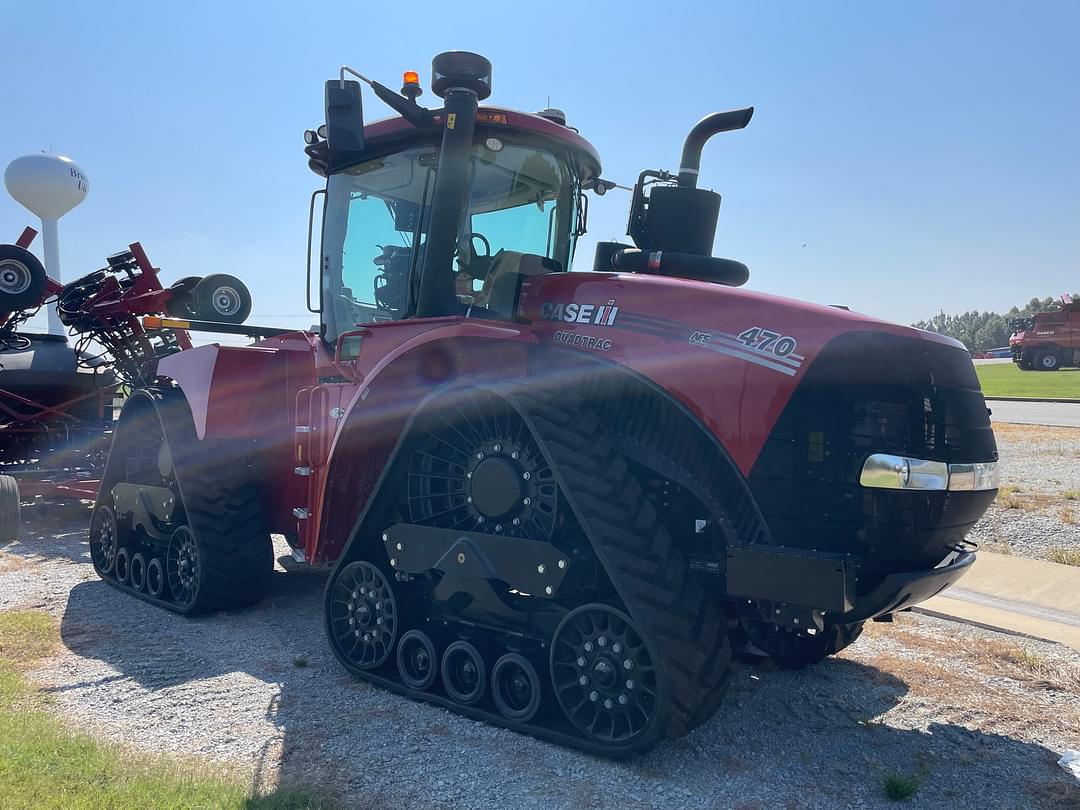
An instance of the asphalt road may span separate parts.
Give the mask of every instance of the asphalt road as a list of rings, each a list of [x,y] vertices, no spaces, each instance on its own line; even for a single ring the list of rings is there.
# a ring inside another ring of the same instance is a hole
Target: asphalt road
[[[991,421],[1068,427],[1080,427],[1080,403],[1028,402],[1023,402],[987,399],[987,404],[991,411]]]

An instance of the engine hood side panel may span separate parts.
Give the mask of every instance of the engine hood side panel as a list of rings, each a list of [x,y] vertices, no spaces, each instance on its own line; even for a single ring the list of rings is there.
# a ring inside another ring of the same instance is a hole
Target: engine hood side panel
[[[520,313],[532,321],[540,342],[573,347],[629,367],[657,383],[687,406],[722,442],[743,474],[748,476],[775,424],[820,351],[837,336],[854,331],[873,331],[955,348],[955,341],[832,307],[825,307],[713,284],[643,275],[575,272],[536,277],[523,286]]]

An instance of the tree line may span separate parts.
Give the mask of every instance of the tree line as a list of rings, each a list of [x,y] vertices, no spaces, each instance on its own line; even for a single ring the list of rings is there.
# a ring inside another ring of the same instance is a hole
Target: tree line
[[[971,311],[960,314],[947,314],[943,311],[929,319],[913,323],[914,327],[942,334],[959,340],[971,351],[982,351],[1007,346],[1009,338],[1013,331],[1008,323],[1010,319],[1033,315],[1039,312],[1060,310],[1060,301],[1050,296],[1043,299],[1033,298],[1023,307],[1013,307],[1005,313]],[[1080,298],[1080,294],[1072,294],[1074,299]]]

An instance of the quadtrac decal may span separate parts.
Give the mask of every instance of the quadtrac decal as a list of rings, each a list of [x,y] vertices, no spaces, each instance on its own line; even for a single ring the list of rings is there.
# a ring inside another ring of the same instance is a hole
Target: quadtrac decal
[[[802,355],[795,353],[798,345],[796,339],[783,333],[757,326],[753,326],[736,335],[717,331],[696,331],[691,333],[688,340],[689,344],[698,346],[761,366],[793,377],[800,368],[805,359]]]
[[[540,315],[542,319],[569,323],[586,324],[601,326],[611,326],[615,324],[619,308],[615,304],[615,299],[609,299],[606,304],[601,305],[572,302],[568,303],[546,302],[540,306]]]

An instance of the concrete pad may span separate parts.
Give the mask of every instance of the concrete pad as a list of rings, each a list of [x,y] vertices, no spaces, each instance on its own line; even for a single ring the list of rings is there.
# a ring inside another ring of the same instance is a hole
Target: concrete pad
[[[1058,642],[1080,651],[1080,568],[1044,561],[980,551],[972,568],[955,587],[921,604],[917,609],[932,615],[957,619],[986,627]]]
[[[957,588],[1005,600],[1029,604],[1080,617],[1080,567],[1065,565],[1043,560],[979,551],[970,571],[958,582]]]
[[[942,618],[959,620],[990,629],[1000,630],[1064,644],[1080,652],[1080,626],[1062,623],[1000,607],[972,602],[950,596],[954,591],[950,590],[917,606],[915,610]]]

